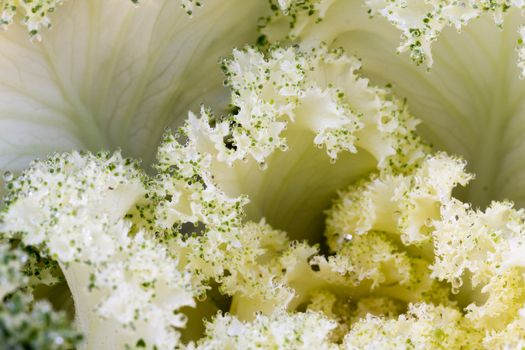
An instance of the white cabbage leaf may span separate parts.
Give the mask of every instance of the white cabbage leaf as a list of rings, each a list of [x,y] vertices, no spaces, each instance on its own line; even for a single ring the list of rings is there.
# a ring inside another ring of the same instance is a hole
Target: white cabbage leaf
[[[190,17],[180,5],[188,7],[192,3],[169,0],[144,1],[138,5],[126,0],[94,0],[52,1],[40,1],[28,3],[14,1],[2,1],[3,8],[16,5],[20,7],[0,36],[0,169],[12,171],[25,168],[31,160],[54,152],[87,149],[94,151],[121,148],[125,154],[140,158],[147,164],[151,161],[161,136],[166,127],[180,125],[190,109],[198,108],[199,104],[206,103],[221,110],[225,108],[222,75],[217,64],[219,58],[229,54],[233,47],[253,42],[256,38],[257,18],[264,14],[267,7],[264,1],[252,3],[244,1],[207,1],[205,6],[195,7]],[[31,8],[41,5],[35,16],[23,21],[32,14]],[[55,4],[54,11],[44,12],[49,4]],[[9,14],[3,11],[4,22],[8,22]],[[41,20],[40,13],[47,14],[46,20]],[[28,32],[37,28],[39,33]],[[51,28],[45,28],[48,23],[52,24]]]

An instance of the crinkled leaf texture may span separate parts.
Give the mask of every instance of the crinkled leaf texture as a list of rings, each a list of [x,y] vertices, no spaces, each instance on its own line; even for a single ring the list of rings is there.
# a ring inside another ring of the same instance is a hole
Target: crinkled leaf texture
[[[262,50],[250,47],[233,51],[233,58],[223,61],[233,111],[223,116],[203,107],[199,116],[191,113],[178,134],[167,133],[159,150],[155,178],[142,173],[137,164],[114,154],[72,153],[52,156],[47,162],[38,162],[11,183],[8,205],[0,220],[0,230],[46,253],[61,266],[75,300],[77,324],[87,335],[86,347],[101,348],[156,346],[167,349],[191,339],[190,348],[210,349],[407,348],[515,348],[523,346],[525,305],[524,279],[525,211],[508,201],[494,202],[481,211],[468,204],[485,205],[490,199],[511,198],[520,203],[521,158],[519,56],[511,39],[518,35],[519,14],[503,1],[456,2],[468,6],[483,5],[482,12],[459,12],[460,23],[451,11],[420,15],[447,1],[366,1],[376,18],[371,19],[361,3],[341,0],[272,1],[275,13],[266,24],[266,40],[283,39],[283,46],[265,46],[265,37],[259,40]],[[88,40],[86,54],[77,59],[69,49],[85,33],[97,33],[97,24],[77,34],[56,28],[34,46],[14,46],[20,55],[38,63],[44,50],[59,82],[70,82],[52,90],[44,83],[28,84],[19,90],[42,89],[47,104],[67,96],[74,119],[55,119],[55,131],[71,122],[70,147],[87,148],[123,146],[126,152],[148,158],[163,122],[206,97],[217,112],[221,94],[203,82],[213,69],[187,56],[195,46],[193,26],[182,26],[157,5],[144,5],[144,12],[116,12],[116,3],[80,2],[61,8],[63,22],[74,27],[84,22],[74,20],[96,5],[113,6],[108,21],[119,25],[115,32],[100,34],[107,46]],[[439,148],[463,155],[467,160],[430,149],[414,132],[418,121],[408,110],[406,102],[391,95],[391,89],[409,100],[410,110],[424,121],[421,130]],[[209,36],[196,47],[212,54],[217,32],[205,17]],[[210,18],[222,15],[235,0],[202,10]],[[453,196],[453,189],[474,179],[467,167],[478,177],[463,195],[466,203]],[[166,28],[173,28],[173,52],[159,34]],[[396,46],[418,64],[433,64],[430,72],[395,54]],[[27,65],[46,83],[45,65]],[[460,35],[440,25],[460,27],[472,20]],[[81,62],[83,74],[63,76]],[[188,78],[192,89],[176,90]],[[208,95],[195,90],[200,86],[212,89]],[[146,15],[158,13],[158,26]],[[502,32],[493,25],[506,19]],[[171,91],[165,74],[176,82]],[[393,89],[376,87],[393,81]],[[13,82],[24,82],[24,71]],[[450,22],[432,20],[447,15]],[[401,41],[391,25],[402,31]],[[326,211],[334,197],[339,197],[332,208]],[[8,35],[23,35],[16,28]],[[214,300],[221,293],[226,302]]]
[[[520,78],[523,64],[522,42],[523,1],[373,1],[315,0],[306,2],[310,6],[302,6],[303,1],[279,2],[293,18],[277,15],[266,30],[269,40],[286,37],[292,41],[314,44],[323,41],[334,47],[343,47],[348,52],[362,58],[364,75],[377,85],[391,84],[396,97],[407,98],[409,110],[423,122],[418,129],[427,140],[439,149],[463,156],[468,162],[468,169],[477,177],[461,195],[462,199],[484,208],[492,200],[512,199],[521,207],[525,202],[523,151],[524,100],[525,84]]]

